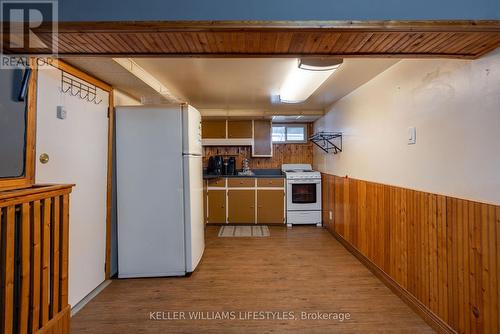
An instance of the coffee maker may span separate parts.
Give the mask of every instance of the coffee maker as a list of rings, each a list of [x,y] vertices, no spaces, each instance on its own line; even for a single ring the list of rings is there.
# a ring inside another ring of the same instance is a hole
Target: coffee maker
[[[210,175],[221,175],[223,174],[224,160],[222,156],[216,155],[218,156],[210,156],[208,162],[207,173]]]
[[[236,161],[235,157],[229,157],[227,160],[226,164],[225,162],[226,173],[224,174],[229,175],[235,175],[236,173]]]

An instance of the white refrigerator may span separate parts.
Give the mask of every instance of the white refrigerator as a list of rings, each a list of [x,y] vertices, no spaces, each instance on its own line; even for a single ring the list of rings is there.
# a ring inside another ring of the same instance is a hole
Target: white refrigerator
[[[194,271],[201,259],[204,249],[203,199],[201,127],[201,115],[194,107],[186,105],[162,105],[160,106],[133,106],[116,108],[116,160],[117,194],[118,270],[118,278],[142,277],[181,276]]]

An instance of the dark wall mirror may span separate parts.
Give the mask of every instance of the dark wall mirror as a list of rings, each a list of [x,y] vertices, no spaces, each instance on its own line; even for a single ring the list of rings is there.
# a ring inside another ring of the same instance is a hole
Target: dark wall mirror
[[[26,125],[27,105],[27,97],[20,101],[20,94],[22,94],[23,84],[23,78],[25,78],[25,71],[21,69],[0,69],[0,178],[11,178],[22,177],[25,172]]]

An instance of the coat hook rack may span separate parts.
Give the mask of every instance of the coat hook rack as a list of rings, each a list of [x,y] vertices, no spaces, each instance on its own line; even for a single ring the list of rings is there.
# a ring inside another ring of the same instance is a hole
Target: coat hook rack
[[[333,153],[336,154],[342,151],[342,132],[326,132],[322,131],[324,132],[319,132],[309,137],[309,140],[325,152],[328,153],[333,150]]]
[[[97,105],[101,103],[103,99],[98,99],[97,92],[97,87],[93,85],[86,84],[85,82],[81,81],[70,76],[63,71],[62,70],[61,81],[61,92],[65,93],[69,93],[70,95],[79,97],[79,98],[88,102],[93,103]]]

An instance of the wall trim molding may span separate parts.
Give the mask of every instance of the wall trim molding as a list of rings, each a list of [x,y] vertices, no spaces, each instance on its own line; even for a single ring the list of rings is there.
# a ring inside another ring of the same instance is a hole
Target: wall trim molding
[[[454,334],[458,333],[409,292],[402,287],[385,272],[353,246],[339,234],[333,230],[329,232],[351,253],[377,277],[388,287],[426,322],[435,330],[439,333],[446,334]]]
[[[149,31],[187,31],[218,30],[251,30],[274,29],[298,29],[302,30],[315,29],[346,31],[360,30],[365,31],[399,31],[403,32],[420,31],[490,31],[495,32],[500,31],[500,21],[496,20],[325,20],[273,20],[269,21],[255,20],[240,20],[210,21],[204,20],[194,21],[181,20],[177,21],[105,21],[59,22],[59,32],[79,32],[84,33],[89,29],[97,32],[120,31],[124,32]],[[39,30],[50,29],[49,25],[41,26]]]
[[[351,177],[347,175],[342,176],[340,175],[325,172],[318,169],[320,173],[328,176],[349,179],[362,182],[391,187],[419,192],[426,194],[446,197],[465,201],[482,204],[496,206],[500,206],[500,204],[488,201],[482,201],[460,197],[454,195],[443,193],[432,192],[416,188],[405,187],[405,186],[391,184],[368,180]],[[312,152],[315,154],[317,153]]]
[[[83,309],[86,305],[98,295],[108,286],[112,283],[112,281],[108,279],[107,279],[99,285],[82,299],[82,300],[72,307],[71,308],[71,317],[75,316],[79,311]]]

